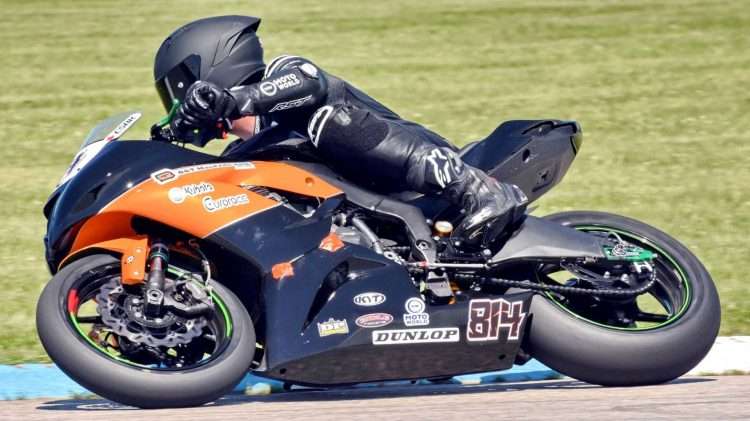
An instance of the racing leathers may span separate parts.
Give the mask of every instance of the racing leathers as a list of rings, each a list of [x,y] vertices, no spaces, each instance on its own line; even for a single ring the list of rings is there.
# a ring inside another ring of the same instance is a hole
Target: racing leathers
[[[331,166],[352,180],[366,184],[378,190],[394,192],[411,190],[430,195],[441,195],[464,210],[465,216],[453,234],[469,245],[484,245],[501,233],[506,226],[523,215],[527,199],[517,186],[498,182],[481,171],[462,162],[453,146],[436,133],[418,124],[408,121],[345,81],[322,70],[308,60],[298,56],[280,56],[270,62],[261,81],[252,84],[224,89],[211,83],[198,81],[191,86],[172,126],[178,131],[211,123],[224,118],[231,120],[246,116],[258,116],[256,130],[278,124],[307,135],[321,156]]]

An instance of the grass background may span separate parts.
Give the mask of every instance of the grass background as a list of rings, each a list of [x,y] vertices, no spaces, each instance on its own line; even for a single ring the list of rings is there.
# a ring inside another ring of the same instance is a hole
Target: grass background
[[[464,0],[335,2],[316,0],[288,2],[233,1],[217,3],[182,1],[142,1],[120,2],[2,0],[3,17],[0,26],[0,68],[3,72],[0,93],[0,161],[3,165],[0,185],[0,363],[47,360],[34,331],[34,304],[49,275],[44,264],[42,238],[46,225],[40,209],[88,131],[99,119],[135,107],[145,111],[144,121],[128,137],[146,136],[148,125],[162,116],[151,73],[153,55],[164,37],[181,24],[198,17],[229,13],[262,15],[261,33],[268,59],[280,53],[304,54],[331,72],[349,80],[404,115],[426,125],[459,144],[485,136],[503,120],[534,118],[578,119],[585,131],[583,148],[565,181],[541,200],[538,214],[571,209],[599,209],[632,216],[657,226],[682,240],[703,260],[718,284],[724,312],[721,334],[750,334],[750,288],[743,274],[748,263],[750,148],[748,143],[750,62],[750,8],[743,1],[517,1],[509,2]]]

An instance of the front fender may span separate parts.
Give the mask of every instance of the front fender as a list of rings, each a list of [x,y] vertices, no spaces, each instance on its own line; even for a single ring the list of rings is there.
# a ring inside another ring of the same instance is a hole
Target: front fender
[[[121,283],[130,285],[142,283],[145,279],[146,269],[146,263],[149,250],[148,240],[147,236],[142,235],[138,236],[117,238],[92,244],[67,255],[60,264],[58,271],[68,264],[82,257],[99,252],[103,252],[121,257]]]

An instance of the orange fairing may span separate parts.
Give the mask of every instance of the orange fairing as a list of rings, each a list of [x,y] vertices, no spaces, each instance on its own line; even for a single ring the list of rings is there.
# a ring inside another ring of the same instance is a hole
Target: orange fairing
[[[116,238],[134,235],[130,222],[133,216],[140,216],[164,223],[199,238],[204,238],[235,222],[280,205],[277,201],[252,192],[243,187],[260,186],[323,199],[339,195],[341,191],[308,172],[286,164],[273,162],[237,162],[206,164],[156,171],[146,180],[135,186],[110,203],[96,215],[85,222],[78,234],[71,249],[71,253],[96,243]]]
[[[344,247],[344,243],[336,234],[332,232],[324,238],[321,242],[319,246],[320,249],[325,250],[331,252],[337,252],[340,248]]]
[[[130,237],[118,238],[93,244],[78,250],[76,250],[76,254],[89,249],[101,249],[113,251],[121,255],[121,275],[122,283],[130,285],[142,283],[144,281],[146,273],[146,263],[149,249],[147,236]],[[64,266],[75,255],[71,252],[61,264],[60,267]]]
[[[285,262],[276,264],[272,268],[272,275],[275,280],[280,280],[286,277],[294,276],[294,270],[292,264],[289,262]]]

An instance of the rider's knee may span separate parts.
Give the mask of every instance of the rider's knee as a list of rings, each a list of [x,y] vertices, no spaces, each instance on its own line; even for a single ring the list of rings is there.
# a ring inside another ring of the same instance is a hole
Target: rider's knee
[[[344,151],[351,153],[364,153],[374,148],[384,141],[388,135],[389,129],[387,123],[382,119],[370,112],[351,105],[327,105],[318,109],[309,120],[308,129],[308,134],[313,144],[321,150]]]

